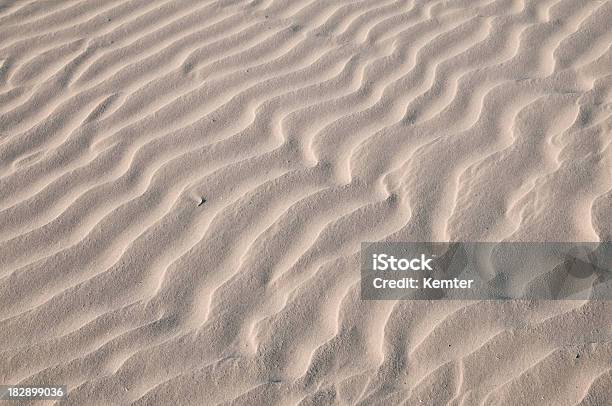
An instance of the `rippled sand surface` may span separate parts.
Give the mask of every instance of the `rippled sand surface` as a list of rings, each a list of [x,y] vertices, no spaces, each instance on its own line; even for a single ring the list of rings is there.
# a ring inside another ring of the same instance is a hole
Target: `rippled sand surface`
[[[339,0],[103,0],[5,0],[0,3],[0,384],[66,384],[70,392],[65,405],[146,405],[328,405],[612,405],[612,301],[451,302],[360,300],[359,255],[361,241],[596,241],[612,239],[612,0],[449,0],[437,1]]]

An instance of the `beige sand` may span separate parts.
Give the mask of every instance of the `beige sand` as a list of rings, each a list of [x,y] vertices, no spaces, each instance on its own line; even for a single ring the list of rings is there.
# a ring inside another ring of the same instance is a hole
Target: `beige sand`
[[[0,384],[64,383],[70,388],[69,405],[149,404],[180,405],[244,404],[573,405],[612,405],[612,302],[362,302],[359,292],[359,243],[378,240],[599,241],[612,237],[612,1],[580,0],[314,0],[39,0],[3,0],[0,13]]]

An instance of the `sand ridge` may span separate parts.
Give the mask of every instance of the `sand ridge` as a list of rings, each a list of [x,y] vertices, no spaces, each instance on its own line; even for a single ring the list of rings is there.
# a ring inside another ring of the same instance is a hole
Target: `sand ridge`
[[[485,404],[603,405],[612,403],[612,310],[607,302],[366,302],[359,296],[359,248],[362,241],[609,241],[612,236],[612,1],[582,0],[307,0],[156,0],[98,1],[76,0],[9,0],[0,5],[0,383],[64,383],[71,389],[67,404]]]

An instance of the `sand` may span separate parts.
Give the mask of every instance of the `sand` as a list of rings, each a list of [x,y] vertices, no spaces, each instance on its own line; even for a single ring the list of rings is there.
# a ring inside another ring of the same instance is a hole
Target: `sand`
[[[578,0],[363,0],[217,0],[5,0],[0,3],[0,384],[66,384],[70,392],[65,405],[202,405],[225,404],[252,405],[402,404],[413,405],[612,405],[612,301],[365,301],[360,298],[359,251],[363,241],[610,241],[612,233],[612,1]]]

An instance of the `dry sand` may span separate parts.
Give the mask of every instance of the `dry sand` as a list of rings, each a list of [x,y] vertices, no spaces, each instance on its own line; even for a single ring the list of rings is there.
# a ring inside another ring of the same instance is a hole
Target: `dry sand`
[[[0,384],[66,383],[70,391],[66,404],[245,405],[405,404],[410,405],[612,405],[612,302],[580,301],[546,302],[362,301],[359,288],[359,244],[363,241],[600,241],[612,237],[612,0],[445,0],[441,1],[241,0],[2,0],[0,8]]]

